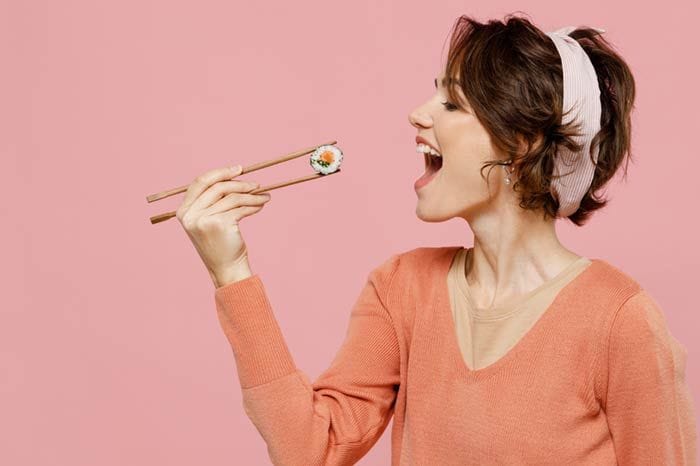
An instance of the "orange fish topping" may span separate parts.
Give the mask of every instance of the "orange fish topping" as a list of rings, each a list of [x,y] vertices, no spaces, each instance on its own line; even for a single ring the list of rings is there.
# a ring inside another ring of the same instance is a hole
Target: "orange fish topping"
[[[328,163],[332,163],[334,160],[334,155],[332,151],[325,151],[318,157],[322,160]]]

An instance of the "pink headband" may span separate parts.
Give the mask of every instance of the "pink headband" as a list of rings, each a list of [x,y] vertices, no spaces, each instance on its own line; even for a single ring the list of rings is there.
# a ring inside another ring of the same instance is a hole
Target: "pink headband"
[[[600,129],[601,107],[598,80],[592,63],[578,41],[568,35],[577,26],[567,26],[546,34],[553,40],[561,59],[563,72],[563,111],[572,110],[572,113],[562,115],[562,123],[568,122],[577,117],[581,124],[581,136],[574,137],[575,142],[584,144],[582,151],[575,153],[562,145],[558,149],[553,174],[563,176],[553,179],[550,190],[559,203],[558,216],[566,217],[572,214],[579,208],[581,200],[591,185],[598,157],[598,145],[591,154],[593,161],[589,155],[591,141]],[[573,115],[573,107],[578,104],[578,115]],[[606,31],[596,28],[591,28],[601,33]]]

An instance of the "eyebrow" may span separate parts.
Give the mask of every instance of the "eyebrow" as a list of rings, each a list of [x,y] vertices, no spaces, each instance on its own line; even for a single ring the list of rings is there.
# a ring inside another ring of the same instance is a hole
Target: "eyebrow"
[[[444,77],[441,81],[443,87],[449,83],[454,83],[461,84],[459,80],[450,78],[448,77]],[[434,82],[436,90],[438,88],[437,81],[438,83],[437,78],[434,78]],[[471,106],[468,101],[465,101],[465,105],[466,107],[471,109]]]
[[[457,83],[458,83],[458,81],[454,79],[447,77],[443,77],[442,81],[441,79],[441,85],[442,83],[443,87],[448,84]],[[436,77],[434,80],[434,84],[436,89],[438,88],[437,79]]]

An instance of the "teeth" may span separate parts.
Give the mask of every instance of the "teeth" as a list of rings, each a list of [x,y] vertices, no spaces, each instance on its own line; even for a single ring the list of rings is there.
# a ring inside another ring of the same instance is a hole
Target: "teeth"
[[[416,152],[434,155],[434,156],[441,157],[442,155],[434,149],[431,147],[425,144],[419,143],[416,147]]]

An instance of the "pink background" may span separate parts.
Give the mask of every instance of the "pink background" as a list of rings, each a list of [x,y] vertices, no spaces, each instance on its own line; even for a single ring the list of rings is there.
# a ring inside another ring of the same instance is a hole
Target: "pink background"
[[[698,103],[696,49],[697,2],[664,2],[662,9],[637,2],[380,2],[66,1],[2,1],[0,43],[2,52],[0,145],[3,163],[3,301],[0,326],[0,463],[10,465],[269,465],[265,444],[242,409],[233,356],[216,319],[212,282],[177,219],[153,226],[148,217],[178,207],[182,195],[147,205],[145,195],[190,182],[198,173],[227,164],[249,164],[334,139],[346,154],[342,174],[277,190],[261,214],[243,220],[241,227],[250,251],[252,268],[262,277],[297,365],[313,378],[326,367],[344,338],[349,312],[370,270],[394,253],[421,246],[470,245],[473,237],[465,222],[425,223],[416,218],[413,182],[424,171],[406,115],[430,95],[445,52],[448,29],[461,13],[484,20],[522,9],[545,31],[573,23],[602,27],[633,69],[638,85],[633,142],[634,158],[627,181],[616,178],[607,190],[613,202],[581,229],[559,222],[561,241],[578,253],[607,260],[636,278],[662,305],[672,332],[689,350],[687,375],[696,403],[700,404],[700,349],[696,292],[700,253],[696,242],[699,159],[694,140],[698,133]],[[311,173],[304,158],[247,176],[264,184]],[[389,437],[387,433],[359,464],[388,465]]]

